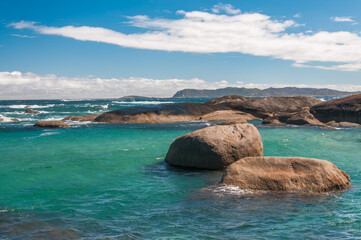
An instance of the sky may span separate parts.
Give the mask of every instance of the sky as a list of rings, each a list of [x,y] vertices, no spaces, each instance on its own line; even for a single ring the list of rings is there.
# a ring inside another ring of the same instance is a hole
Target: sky
[[[116,98],[126,95],[140,95],[156,97],[170,97],[177,91],[185,88],[212,89],[227,87],[267,88],[288,86],[326,88],[348,91],[361,91],[361,5],[361,0],[291,0],[214,1],[210,0],[154,0],[104,1],[84,0],[71,1],[63,0],[21,0],[0,0],[0,99]]]

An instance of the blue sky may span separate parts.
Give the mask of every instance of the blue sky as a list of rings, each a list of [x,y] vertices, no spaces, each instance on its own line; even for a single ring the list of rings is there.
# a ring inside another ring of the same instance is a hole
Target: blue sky
[[[109,97],[132,94],[141,94],[157,96],[171,96],[177,90],[184,88],[213,88],[229,86],[265,88],[271,86],[300,86],[329,87],[342,90],[361,90],[361,11],[361,1],[314,1],[255,0],[249,1],[162,1],[158,0],[106,1],[35,1],[1,0],[0,6],[0,99],[22,98]]]

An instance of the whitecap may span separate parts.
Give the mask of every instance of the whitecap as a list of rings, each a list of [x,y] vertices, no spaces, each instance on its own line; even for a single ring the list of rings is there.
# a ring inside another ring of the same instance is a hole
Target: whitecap
[[[40,133],[39,137],[52,135],[59,134],[59,132],[45,132],[41,134]]]
[[[14,109],[19,109],[28,107],[29,108],[46,108],[53,107],[56,105],[54,104],[48,104],[46,105],[15,105],[3,106],[1,107],[6,107]]]
[[[2,122],[13,122],[11,119],[11,118],[0,115],[0,117],[2,120]]]

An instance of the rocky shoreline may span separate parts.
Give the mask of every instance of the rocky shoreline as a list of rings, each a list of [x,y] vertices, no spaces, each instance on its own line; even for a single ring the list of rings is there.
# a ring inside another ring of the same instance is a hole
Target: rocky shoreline
[[[314,126],[322,127],[331,129],[337,127],[361,127],[361,94],[356,94],[345,97],[324,102],[316,98],[305,96],[251,98],[233,95],[217,98],[202,104],[198,103],[178,103],[144,107],[133,107],[111,111],[100,114],[95,114],[79,116],[70,116],[63,119],[63,121],[85,121],[107,123],[126,123],[147,124],[184,122],[197,121],[207,121],[211,123],[224,122],[246,122],[252,120],[262,120],[262,124],[273,125],[291,125]]]

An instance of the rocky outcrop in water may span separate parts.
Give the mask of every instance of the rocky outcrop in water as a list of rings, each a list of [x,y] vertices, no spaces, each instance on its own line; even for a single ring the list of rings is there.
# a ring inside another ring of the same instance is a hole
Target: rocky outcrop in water
[[[28,109],[23,113],[30,114],[39,114],[40,112],[35,110],[29,109]]]
[[[347,122],[361,124],[361,92],[360,94],[356,94],[348,96],[343,98],[335,99],[315,105],[310,110],[313,115],[322,122],[326,123],[331,121],[340,122]]]
[[[273,97],[255,98],[251,98],[234,95],[230,95],[208,101],[207,104],[217,105],[230,107],[232,109],[242,111],[264,119],[264,118],[271,117],[276,113],[293,113],[302,111],[306,107],[310,108],[317,104],[322,103],[322,101],[316,98],[312,97],[303,96],[287,97]]]
[[[176,139],[171,145],[166,156],[165,161],[169,164],[174,166],[204,169],[223,169],[237,160],[244,157],[253,156],[263,156],[263,147],[260,134],[255,126],[251,124],[238,124],[234,125],[214,126],[198,130],[184,135]]]
[[[89,115],[75,116],[69,116],[61,120],[66,121],[74,121],[83,122],[92,121],[100,115],[101,114],[93,114]]]
[[[335,165],[328,161],[310,158],[290,157],[248,157],[239,160],[232,164],[226,169],[224,174],[220,183],[227,186],[235,186],[242,189],[261,190],[283,192],[310,192],[319,193],[333,191],[345,190],[351,185],[351,181],[349,175],[343,171],[338,169]]]
[[[190,103],[177,103],[173,104],[163,104],[155,106],[139,107],[141,106],[112,111],[101,114],[93,120],[94,122],[117,123],[164,123],[183,122],[204,120],[225,118],[229,117],[233,118],[238,117],[250,117],[247,115],[242,115],[242,113],[238,111],[231,114],[232,109],[226,106],[222,106],[206,104]]]
[[[346,122],[339,122],[331,121],[325,124],[328,125],[328,126],[338,128],[338,127],[345,128],[361,128],[361,124]]]
[[[61,121],[39,121],[34,124],[34,127],[45,128],[67,128],[71,126]]]

